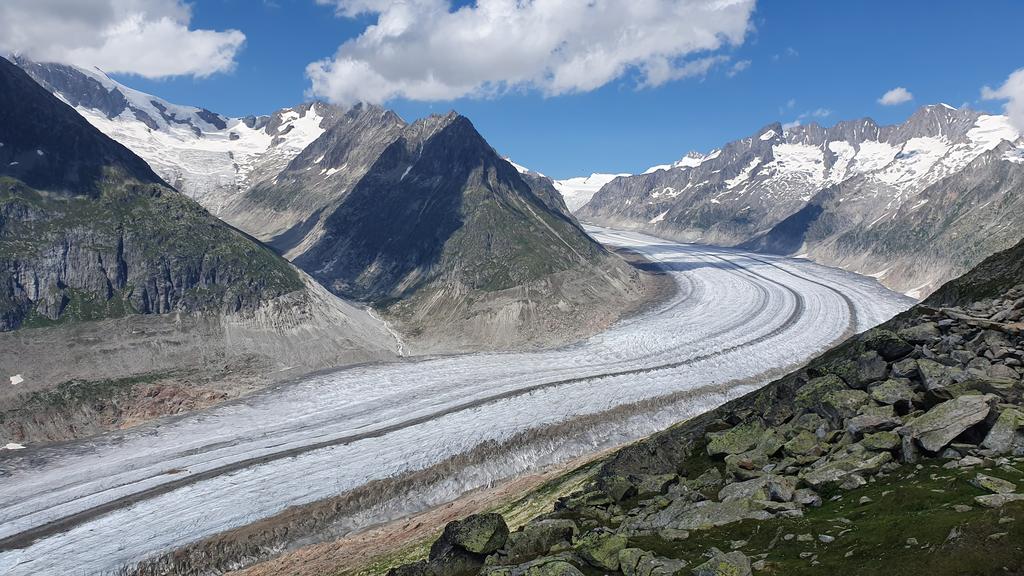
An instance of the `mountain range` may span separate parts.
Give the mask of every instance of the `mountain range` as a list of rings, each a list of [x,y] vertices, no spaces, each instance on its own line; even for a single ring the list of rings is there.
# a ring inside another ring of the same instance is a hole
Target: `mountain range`
[[[778,254],[801,256],[877,278],[887,286],[919,298],[972,267],[988,255],[1012,245],[1021,238],[1021,186],[1024,176],[1024,140],[1006,117],[940,104],[921,107],[902,125],[880,126],[869,118],[840,122],[828,128],[813,124],[785,128],[776,122],[710,153],[691,153],[675,164],[654,167],[643,174],[616,178],[604,185],[575,215],[588,222],[642,230],[681,241],[745,247]]]
[[[390,110],[362,103],[345,109],[316,101],[263,116],[229,118],[204,109],[174,104],[119,84],[98,70],[18,59],[17,63],[52,93],[75,108],[89,122],[142,157],[160,176],[222,219],[274,249],[339,296],[372,304],[404,335],[411,350],[444,351],[546,345],[572,341],[610,323],[645,299],[653,280],[591,240],[572,217],[550,179],[520,174],[498,155],[465,117],[450,112],[407,123]]]
[[[7,60],[0,59],[0,351],[0,370],[18,385],[3,388],[0,398],[6,408],[39,399],[38,394],[58,387],[58,393],[75,395],[126,378],[170,380],[175,391],[184,379],[218,377],[267,383],[298,372],[352,363],[395,358],[399,345],[383,325],[363,309],[342,301],[254,239],[217,219],[192,200],[167,185],[141,158],[100,132]]]

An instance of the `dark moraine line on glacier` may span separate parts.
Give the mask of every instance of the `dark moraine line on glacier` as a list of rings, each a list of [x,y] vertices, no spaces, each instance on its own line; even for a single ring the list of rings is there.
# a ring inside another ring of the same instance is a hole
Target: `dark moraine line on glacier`
[[[378,437],[448,415],[495,402],[563,385],[614,377],[648,373],[684,366],[706,360],[766,341],[779,335],[795,325],[806,310],[805,298],[792,288],[716,255],[703,253],[700,255],[718,259],[742,275],[753,276],[782,288],[794,297],[796,305],[785,321],[771,331],[738,344],[709,353],[674,362],[626,370],[606,372],[542,383],[477,399],[368,432],[341,437],[241,460],[170,481],[132,494],[121,497],[16,534],[0,539],[0,551],[23,548],[40,538],[60,533],[91,519],[134,503],[231,472],[312,451]],[[736,322],[712,334],[724,335],[740,326],[745,322]],[[853,303],[844,295],[840,294],[852,309],[850,326],[854,326]],[[766,300],[756,314],[760,314],[767,306]],[[789,273],[793,276],[819,284],[802,276]]]

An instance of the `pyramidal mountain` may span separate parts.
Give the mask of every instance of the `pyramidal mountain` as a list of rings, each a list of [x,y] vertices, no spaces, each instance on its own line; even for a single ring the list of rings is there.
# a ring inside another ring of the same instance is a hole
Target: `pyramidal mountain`
[[[331,295],[302,272],[247,235],[223,223],[186,196],[169,187],[141,158],[100,132],[7,60],[0,58],[0,373],[18,376],[19,387],[4,388],[3,398],[44,392],[73,381],[77,391],[89,388],[85,383],[124,378],[153,378],[173,372],[179,380],[193,374],[220,374],[226,371],[261,383],[299,371],[395,357],[397,344],[384,325],[366,312]]]
[[[431,116],[409,124],[390,110],[364,103],[345,108],[314,102],[260,117],[229,118],[198,108],[176,105],[118,84],[101,72],[65,65],[18,60],[18,64],[50,91],[73,107],[90,123],[146,160],[156,173],[229,224],[262,241],[338,295],[370,303],[398,328],[413,351],[454,351],[548,345],[572,342],[607,325],[644,302],[664,281],[636,269],[592,240],[572,217],[551,179],[521,173],[496,153],[466,118],[454,113]]]
[[[587,222],[638,229],[682,241],[741,246],[784,255],[798,255],[874,277],[889,287],[919,298],[974,266],[989,254],[1012,245],[1020,238],[1024,175],[1020,151],[1024,141],[1005,117],[941,104],[922,107],[901,125],[881,126],[868,118],[839,123],[827,129],[814,123],[785,129],[777,122],[707,154],[692,153],[676,164],[655,167],[640,175],[618,178],[603,186],[576,215]]]

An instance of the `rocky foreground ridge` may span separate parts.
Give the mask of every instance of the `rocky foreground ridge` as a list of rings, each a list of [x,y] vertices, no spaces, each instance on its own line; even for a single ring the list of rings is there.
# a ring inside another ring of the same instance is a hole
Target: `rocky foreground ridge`
[[[994,256],[966,276],[943,287],[932,298],[882,326],[855,337],[793,373],[752,394],[623,449],[602,462],[586,489],[559,498],[553,510],[511,532],[500,514],[485,514],[449,524],[425,560],[391,569],[390,576],[457,576],[481,574],[508,576],[623,574],[627,576],[783,574],[963,574],[1020,573],[1024,566],[1024,382],[1024,278],[1020,273],[1024,244]]]

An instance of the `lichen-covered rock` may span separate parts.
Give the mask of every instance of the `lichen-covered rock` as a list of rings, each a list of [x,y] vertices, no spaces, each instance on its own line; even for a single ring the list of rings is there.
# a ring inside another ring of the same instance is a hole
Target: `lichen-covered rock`
[[[748,557],[741,552],[737,551],[726,553],[713,549],[712,552],[712,558],[706,562],[694,568],[691,573],[695,576],[750,576],[752,572],[750,561]]]
[[[500,514],[489,513],[470,516],[460,521],[454,521],[447,524],[441,536],[431,548],[430,557],[432,559],[439,556],[452,547],[456,547],[474,554],[485,555],[496,551],[504,545],[509,534],[507,524]]]
[[[873,406],[864,411],[859,415],[852,418],[847,421],[847,431],[856,438],[860,438],[864,435],[877,432],[893,430],[897,428],[903,424],[902,420],[895,414],[892,406]]]
[[[966,377],[962,369],[941,364],[932,360],[924,359],[918,360],[918,368],[925,390],[933,395],[943,398],[953,397],[951,393],[947,391],[947,388]]]
[[[688,563],[684,560],[672,559],[659,557],[650,552],[637,548],[627,548],[619,553],[620,570],[624,576],[675,576],[681,573]]]
[[[481,572],[481,576],[583,576],[582,572],[572,563],[573,559],[564,554],[541,558],[516,566],[510,567],[504,566],[487,568]]]
[[[1014,408],[1006,408],[1001,411],[993,426],[983,441],[982,446],[999,454],[1010,454],[1020,450],[1024,450],[1024,412]]]
[[[899,435],[891,431],[882,431],[875,433],[865,435],[860,443],[869,450],[874,451],[890,451],[895,449],[900,446],[901,441]]]
[[[996,397],[989,395],[973,395],[958,397],[935,406],[925,414],[913,420],[906,426],[900,429],[900,434],[914,439],[921,447],[930,452],[937,453],[967,429],[984,420],[989,413]]]
[[[979,496],[975,497],[975,502],[982,506],[989,508],[999,508],[1009,503],[1013,502],[1024,501],[1024,494],[1018,494],[1014,493],[1004,494],[995,494]]]
[[[661,475],[651,475],[642,477],[637,486],[637,491],[639,495],[644,496],[664,493],[670,485],[678,481],[678,476],[674,474],[665,474]]]
[[[621,535],[595,531],[585,535],[578,540],[575,548],[579,555],[589,564],[600,569],[615,571],[619,569],[619,552],[627,547],[627,538]]]
[[[801,430],[791,439],[784,446],[784,452],[792,457],[799,463],[809,463],[815,461],[825,453],[818,437],[813,433],[806,430]]]
[[[528,524],[518,531],[510,533],[502,550],[502,564],[519,564],[546,555],[556,544],[570,544],[577,529],[575,523],[570,520],[556,520],[552,519]]]
[[[924,322],[903,329],[898,332],[899,337],[912,344],[929,344],[934,342],[941,338],[941,332],[938,326],[935,322]]]
[[[909,358],[893,363],[891,370],[891,377],[897,379],[908,379],[913,378],[919,375],[917,360],[913,358]]]
[[[898,360],[906,356],[914,351],[914,347],[890,330],[880,329],[875,329],[870,331],[863,337],[862,342],[867,349],[876,351],[882,358],[888,361]]]
[[[619,502],[635,494],[636,494],[636,487],[625,477],[613,475],[600,478],[599,485],[600,489],[614,502]]]
[[[915,393],[910,384],[910,380],[901,378],[895,378],[886,380],[875,386],[870,389],[870,394],[873,400],[881,404],[898,406],[897,407],[903,409],[910,409],[915,398]]]
[[[1010,482],[1002,479],[989,476],[984,474],[979,473],[969,482],[973,485],[984,490],[999,494],[1008,494],[1016,492],[1017,486]]]
[[[854,449],[845,450],[802,470],[799,475],[800,479],[813,487],[838,483],[852,474],[868,474],[877,472],[884,464],[892,461],[892,456],[889,452],[875,453],[869,453],[861,446],[859,451]]]
[[[709,455],[727,455],[744,453],[755,447],[762,440],[765,430],[763,425],[756,421],[743,423],[727,430],[719,432],[712,432],[707,434],[707,451]]]

